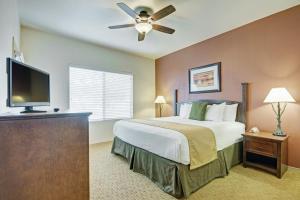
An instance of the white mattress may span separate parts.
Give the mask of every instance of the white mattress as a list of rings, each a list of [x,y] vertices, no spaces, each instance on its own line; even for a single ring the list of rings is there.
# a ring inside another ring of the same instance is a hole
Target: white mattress
[[[179,132],[173,130],[157,127],[122,120],[115,123],[113,131],[115,136],[116,136],[125,142],[153,153],[160,156],[171,160],[180,163],[187,165],[190,163],[189,148],[187,139],[184,135]],[[215,135],[217,147],[218,151],[223,149],[229,146],[242,140],[242,135],[245,131],[245,124],[238,122],[223,122],[201,121],[186,119],[184,119],[178,116],[173,117],[155,118],[155,120],[159,120],[180,123],[185,124],[198,125],[206,127],[211,129]]]

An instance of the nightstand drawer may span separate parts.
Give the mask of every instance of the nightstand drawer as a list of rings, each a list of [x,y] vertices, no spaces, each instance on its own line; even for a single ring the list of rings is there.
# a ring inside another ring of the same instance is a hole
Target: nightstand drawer
[[[270,156],[273,157],[277,157],[277,144],[273,142],[261,140],[259,140],[251,138],[247,138],[246,141],[246,151],[252,152],[255,153],[262,155]]]

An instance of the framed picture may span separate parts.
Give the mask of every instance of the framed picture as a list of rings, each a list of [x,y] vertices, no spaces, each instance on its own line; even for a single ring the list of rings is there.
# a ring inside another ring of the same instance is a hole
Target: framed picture
[[[220,92],[221,90],[221,62],[218,63],[210,64],[209,65],[193,68],[189,70],[189,93],[201,93],[216,92]]]

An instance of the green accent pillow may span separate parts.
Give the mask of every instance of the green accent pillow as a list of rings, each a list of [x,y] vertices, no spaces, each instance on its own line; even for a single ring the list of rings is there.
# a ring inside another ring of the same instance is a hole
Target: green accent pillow
[[[205,120],[205,116],[207,105],[207,103],[195,102],[193,102],[192,105],[191,111],[189,116],[189,120],[190,119],[196,120],[203,121]]]

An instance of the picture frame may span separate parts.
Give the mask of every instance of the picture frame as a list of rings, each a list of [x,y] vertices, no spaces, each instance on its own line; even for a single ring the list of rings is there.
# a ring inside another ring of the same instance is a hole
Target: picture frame
[[[221,62],[217,62],[217,63],[210,64],[203,66],[193,68],[189,69],[189,92],[190,94],[197,93],[204,93],[221,92]]]

